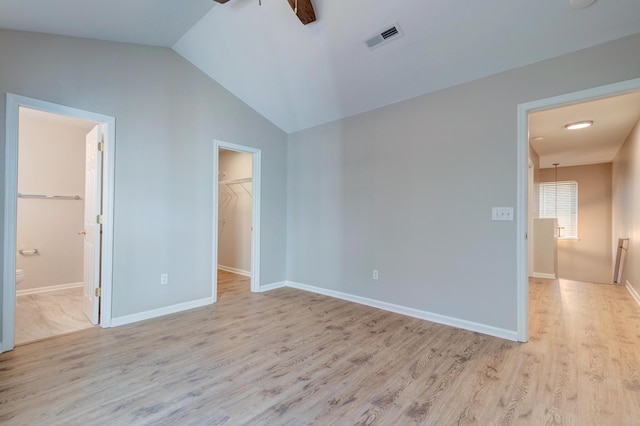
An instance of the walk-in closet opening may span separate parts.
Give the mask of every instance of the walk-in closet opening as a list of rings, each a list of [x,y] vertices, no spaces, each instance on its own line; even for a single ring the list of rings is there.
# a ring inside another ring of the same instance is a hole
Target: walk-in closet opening
[[[251,265],[252,199],[253,195],[252,176],[252,166],[253,158],[252,154],[219,148],[218,193],[218,296],[223,297],[230,292],[250,292]]]
[[[215,214],[214,278],[213,301],[235,294],[259,291],[259,248],[260,150],[239,145],[215,141],[215,177],[217,184],[214,192]]]

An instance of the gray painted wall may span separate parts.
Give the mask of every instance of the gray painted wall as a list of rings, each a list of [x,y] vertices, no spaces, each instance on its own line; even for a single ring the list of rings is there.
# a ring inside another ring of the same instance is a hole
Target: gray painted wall
[[[288,168],[287,278],[292,281],[384,301],[512,331],[516,331],[516,222],[494,222],[490,220],[492,206],[516,206],[516,148],[517,130],[516,113],[518,104],[634,78],[640,77],[640,33],[633,36],[458,86],[289,135]],[[373,269],[379,269],[380,279],[376,281],[371,278]]]
[[[0,30],[0,91],[28,96],[116,117],[117,134],[114,263],[114,317],[207,297],[211,291],[212,177],[212,139],[262,148],[262,284],[268,284],[286,279],[386,301],[510,330],[516,330],[516,222],[490,222],[490,206],[516,206],[516,106],[521,103],[640,76],[640,34],[473,82],[290,135],[284,133],[168,49]],[[5,104],[0,102],[0,137],[4,139]],[[170,285],[159,288],[159,273],[169,273]],[[371,280],[371,269],[380,269],[380,280]]]
[[[640,122],[638,122],[619,151],[613,163],[613,237],[616,243],[618,238],[629,238],[629,248],[625,259],[622,283],[629,282],[636,292],[640,293],[640,242],[637,237],[640,233]],[[613,257],[618,247],[614,246]]]
[[[115,187],[113,316],[117,317],[211,296],[212,283],[213,153],[213,138],[262,149],[262,221],[262,259],[261,281],[264,285],[286,279],[286,134],[171,50],[163,48],[0,30],[0,93],[9,92],[116,117],[117,142]],[[2,143],[0,164],[4,165],[5,100],[0,103],[0,132]],[[169,285],[160,287],[160,273],[169,273]]]

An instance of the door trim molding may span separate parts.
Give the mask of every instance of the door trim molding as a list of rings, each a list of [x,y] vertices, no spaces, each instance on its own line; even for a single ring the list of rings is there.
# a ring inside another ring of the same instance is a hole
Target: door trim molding
[[[533,112],[622,94],[640,90],[640,78],[624,81],[534,101],[517,105],[517,206],[516,210],[517,230],[516,256],[517,260],[517,327],[518,341],[524,342],[528,341],[528,328],[529,324],[528,317],[528,250],[526,236],[528,229],[528,166],[529,157],[528,152],[529,143],[528,136],[528,115]]]
[[[23,106],[32,109],[75,117],[99,124],[104,124],[105,132],[105,148],[103,152],[103,189],[102,193],[103,235],[101,246],[102,256],[102,267],[101,274],[102,296],[100,303],[101,318],[100,325],[105,328],[111,326],[113,253],[113,231],[115,152],[115,118],[105,115],[18,95],[6,93],[5,147],[4,229],[2,265],[3,269],[2,284],[3,304],[2,323],[2,340],[1,347],[4,352],[14,348],[15,306],[16,233],[17,213],[17,177],[19,107]]]
[[[221,148],[239,152],[252,154],[252,225],[253,231],[251,235],[251,292],[260,292],[260,234],[261,214],[260,210],[261,200],[261,150],[256,148],[236,144],[214,139],[213,166],[213,229],[212,258],[212,303],[217,302],[217,282],[218,248],[218,195],[219,149]]]

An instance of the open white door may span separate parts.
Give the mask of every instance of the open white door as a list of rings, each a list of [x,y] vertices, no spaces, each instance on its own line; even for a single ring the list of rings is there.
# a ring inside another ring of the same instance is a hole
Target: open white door
[[[84,230],[79,232],[84,233],[84,251],[83,274],[84,289],[83,300],[83,312],[93,324],[99,324],[99,298],[95,294],[100,285],[100,268],[101,226],[98,222],[98,217],[101,213],[101,194],[102,160],[98,145],[102,140],[103,129],[101,125],[97,125],[86,136],[85,196],[84,219]]]

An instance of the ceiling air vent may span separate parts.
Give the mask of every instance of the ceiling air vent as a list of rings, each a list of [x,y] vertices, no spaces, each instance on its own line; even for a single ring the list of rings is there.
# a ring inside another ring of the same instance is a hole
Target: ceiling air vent
[[[391,26],[384,29],[373,36],[369,38],[365,41],[366,45],[371,49],[378,47],[403,35],[404,34],[397,23]]]

